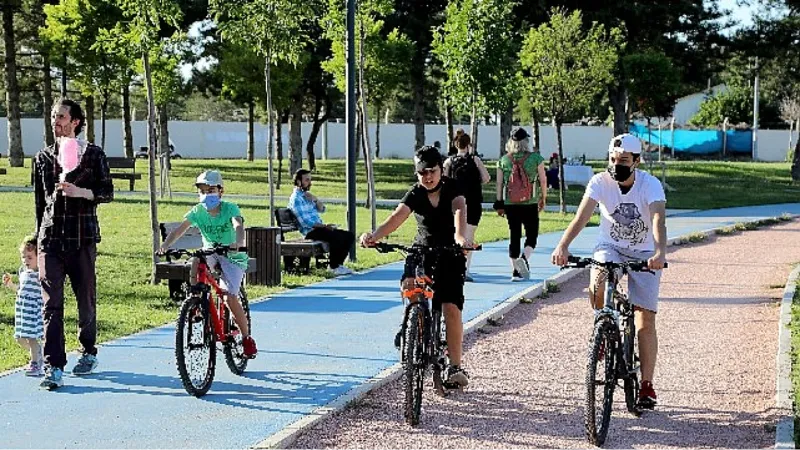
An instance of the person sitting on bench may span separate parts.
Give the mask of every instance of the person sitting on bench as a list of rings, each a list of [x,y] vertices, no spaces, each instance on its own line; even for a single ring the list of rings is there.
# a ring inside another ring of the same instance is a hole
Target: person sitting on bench
[[[342,265],[354,241],[354,234],[348,231],[337,229],[336,225],[323,223],[319,213],[325,212],[325,205],[309,191],[312,185],[310,171],[303,169],[298,169],[294,176],[295,187],[287,205],[297,218],[300,233],[304,235],[306,239],[328,242],[330,252],[329,263],[331,272],[337,276],[353,274],[352,270]]]

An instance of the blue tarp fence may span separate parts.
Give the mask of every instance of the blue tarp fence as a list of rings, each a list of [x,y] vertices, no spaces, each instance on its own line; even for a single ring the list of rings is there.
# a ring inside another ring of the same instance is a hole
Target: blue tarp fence
[[[719,130],[686,130],[678,129],[674,131],[674,143],[673,134],[669,129],[662,129],[660,140],[658,128],[654,128],[649,131],[645,125],[633,124],[629,128],[629,132],[653,145],[659,145],[670,148],[674,148],[676,153],[707,154],[723,152],[723,132]],[[727,153],[752,153],[752,131],[729,130],[725,132],[727,143],[725,143]]]

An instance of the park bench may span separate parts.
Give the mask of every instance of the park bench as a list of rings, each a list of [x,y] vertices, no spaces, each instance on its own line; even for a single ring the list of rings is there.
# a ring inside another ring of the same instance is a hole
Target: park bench
[[[130,191],[134,190],[135,181],[141,179],[142,175],[135,172],[135,158],[119,157],[107,157],[107,161],[110,169],[122,169],[127,171],[121,172],[111,172],[111,179],[125,179],[129,180]]]
[[[174,260],[168,259],[156,263],[156,281],[167,280],[169,284],[170,297],[176,301],[182,301],[185,297],[187,291],[190,274],[191,265],[189,259]],[[185,234],[170,246],[170,249],[197,249],[202,248],[203,244],[200,232],[196,227],[192,226],[187,230]],[[181,222],[168,222],[159,224],[162,242],[171,231],[181,225]],[[256,258],[250,258],[246,273],[251,273],[256,271]]]
[[[303,238],[287,239],[285,234],[299,230],[299,225],[293,212],[288,208],[276,208],[275,213],[276,222],[281,231],[281,253],[284,263],[284,269],[288,272],[293,272],[308,273],[310,269],[310,261],[312,257],[316,259],[316,267],[320,268],[328,265],[329,246],[327,242],[311,240]]]

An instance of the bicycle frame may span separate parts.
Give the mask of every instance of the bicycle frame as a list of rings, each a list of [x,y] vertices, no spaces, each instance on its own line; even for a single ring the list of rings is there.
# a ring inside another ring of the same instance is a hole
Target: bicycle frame
[[[225,334],[223,320],[224,314],[227,304],[222,300],[224,293],[214,276],[210,273],[210,269],[204,256],[198,256],[197,271],[197,282],[212,288],[207,291],[208,297],[208,313],[211,319],[218,342],[225,342],[228,336]],[[217,303],[218,299],[220,305],[217,309]]]

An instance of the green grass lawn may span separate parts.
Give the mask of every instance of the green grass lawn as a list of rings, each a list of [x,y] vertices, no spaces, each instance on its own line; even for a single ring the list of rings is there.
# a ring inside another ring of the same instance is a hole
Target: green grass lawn
[[[98,329],[100,341],[105,341],[169,322],[175,318],[176,306],[168,298],[167,284],[153,286],[149,284],[150,263],[148,203],[142,198],[118,197],[114,202],[98,207],[103,240],[98,248]],[[16,273],[20,264],[17,248],[22,238],[34,228],[32,193],[0,193],[4,205],[15,205],[0,215],[0,248],[5,249],[0,255],[0,271]],[[0,371],[27,363],[26,356],[13,339],[14,307],[15,292],[0,287]],[[282,285],[275,287],[249,286],[248,292],[251,299],[325,279],[328,275],[323,271],[316,271],[306,276],[284,275]],[[476,240],[483,242],[505,239],[508,233],[505,220],[493,214],[485,213]],[[243,201],[239,203],[248,226],[269,225],[266,201]],[[372,250],[358,249],[358,263],[347,264],[360,270],[400,259],[400,254],[380,254]],[[194,203],[188,200],[159,201],[159,216],[162,221],[178,221]],[[66,316],[67,343],[70,350],[79,347],[76,336],[76,306],[74,297],[68,287],[65,312]],[[541,233],[563,230],[572,217],[546,212],[541,218]],[[391,241],[410,242],[416,229],[413,217],[391,237]],[[341,206],[330,206],[323,218],[328,222],[345,224],[346,210]],[[360,207],[357,214],[359,233],[369,229],[370,219],[368,210]],[[392,210],[378,209],[379,220],[384,219]]]
[[[800,186],[792,183],[789,163],[718,162],[709,161],[668,161],[667,166],[667,183],[676,190],[667,194],[668,207],[682,209],[706,209],[797,201],[800,196]],[[206,169],[220,169],[226,181],[226,192],[234,194],[266,195],[268,191],[266,161],[249,162],[238,160],[175,160],[173,164],[171,183],[174,191],[194,192],[193,182],[198,173]],[[377,198],[398,200],[415,181],[411,160],[380,160],[375,162]],[[345,198],[347,191],[344,160],[339,160],[318,161],[318,167],[313,176],[313,192],[320,197]],[[0,175],[0,186],[30,186],[30,159],[24,168],[8,168],[8,175]],[[363,161],[359,161],[357,180],[357,196],[360,200],[366,197],[367,186],[363,168]],[[583,186],[572,186],[566,192],[566,204],[577,205],[583,194]],[[284,165],[281,187],[276,190],[277,195],[289,196],[292,189],[291,179]],[[484,186],[484,200],[490,203],[495,197],[495,185],[493,181]],[[550,191],[547,202],[551,205],[558,205],[558,191]],[[147,161],[137,160],[137,172],[147,175]],[[605,162],[595,161],[589,163],[596,172],[605,169]],[[136,190],[147,191],[146,179],[136,183]],[[487,165],[493,178],[495,163],[490,161]],[[116,180],[120,188],[128,185],[124,180]],[[653,171],[660,178],[660,170]]]

